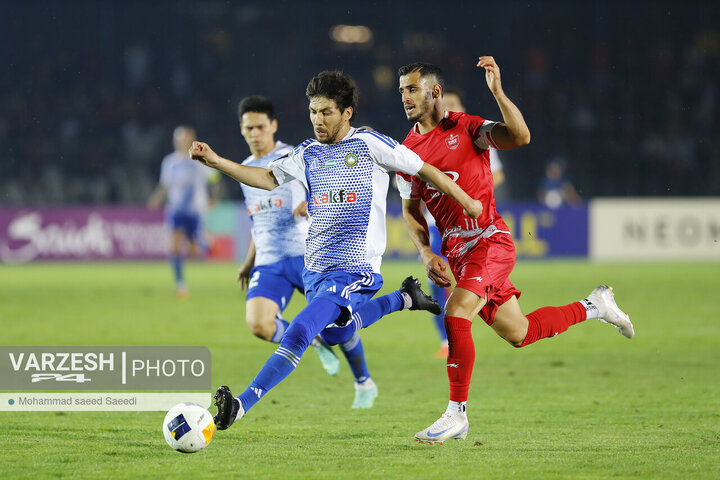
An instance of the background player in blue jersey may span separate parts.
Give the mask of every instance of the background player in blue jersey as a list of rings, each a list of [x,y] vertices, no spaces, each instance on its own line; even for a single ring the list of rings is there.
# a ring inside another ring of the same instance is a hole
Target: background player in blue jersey
[[[150,208],[157,208],[165,202],[166,222],[171,232],[170,260],[175,280],[176,292],[179,298],[186,298],[189,293],[183,274],[184,257],[188,254],[194,256],[204,252],[206,247],[202,229],[203,217],[210,205],[216,201],[219,193],[219,173],[193,161],[188,155],[188,149],[196,137],[194,129],[186,126],[178,126],[173,133],[174,152],[164,158],[161,165],[160,183],[147,202]],[[212,191],[210,196],[209,187]]]
[[[404,281],[401,289],[371,301],[382,284],[380,267],[386,242],[385,219],[386,196],[389,182],[388,171],[399,171],[422,178],[460,203],[469,216],[476,218],[483,211],[480,202],[471,198],[447,176],[392,139],[376,132],[361,131],[350,126],[355,116],[358,93],[355,83],[349,76],[337,71],[320,73],[309,82],[306,91],[315,138],[306,140],[290,154],[275,161],[266,169],[237,164],[218,155],[205,143],[193,142],[190,153],[193,158],[215,168],[248,185],[270,190],[295,179],[300,180],[308,191],[310,226],[306,242],[304,282],[308,304],[293,321],[283,337],[279,347],[267,361],[250,385],[236,398],[227,386],[221,386],[214,396],[218,411],[214,421],[219,429],[225,429],[242,416],[270,390],[292,372],[313,338],[320,333],[330,345],[348,341],[360,329],[371,325],[384,315],[405,308],[439,310],[438,304],[420,290],[417,281],[409,277]]]
[[[241,184],[247,209],[252,221],[252,241],[245,261],[238,271],[238,280],[243,288],[248,288],[246,300],[246,321],[252,333],[258,337],[278,344],[289,325],[281,316],[295,289],[304,294],[302,275],[304,267],[305,240],[308,230],[306,191],[302,183],[296,180],[286,183],[271,191],[256,188]],[[241,101],[238,108],[241,130],[251,152],[241,165],[267,168],[270,162],[291,153],[294,147],[274,139],[278,126],[273,104],[266,98],[259,96],[248,96]],[[360,336],[357,332],[350,340],[339,345],[346,357],[354,375],[356,395],[351,408],[371,408],[377,395],[377,388],[370,377]],[[324,368],[331,375],[337,375],[339,368],[339,360],[318,334],[311,343],[320,357]]]

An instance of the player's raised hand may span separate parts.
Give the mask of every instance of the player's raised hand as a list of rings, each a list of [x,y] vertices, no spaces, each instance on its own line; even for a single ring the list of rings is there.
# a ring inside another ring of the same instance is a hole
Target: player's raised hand
[[[476,66],[485,69],[486,77],[486,81],[489,88],[494,95],[502,92],[502,88],[499,67],[492,56],[480,56]]]
[[[471,203],[467,207],[463,209],[463,214],[471,218],[478,218],[482,214],[483,208],[481,201],[476,199],[471,199]]]
[[[191,158],[204,164],[211,167],[215,167],[219,162],[219,156],[211,149],[209,145],[203,142],[193,141],[188,153]]]
[[[432,254],[434,256],[429,257],[425,263],[425,266],[428,278],[440,287],[446,288],[451,286],[451,282],[449,277],[447,274],[447,264],[440,256]]]

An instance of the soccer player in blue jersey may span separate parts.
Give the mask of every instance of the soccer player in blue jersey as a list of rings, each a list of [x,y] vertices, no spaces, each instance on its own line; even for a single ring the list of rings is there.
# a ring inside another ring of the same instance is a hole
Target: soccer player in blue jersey
[[[165,202],[166,222],[171,232],[170,262],[173,270],[177,295],[181,300],[190,295],[183,274],[184,255],[198,256],[205,250],[202,227],[203,217],[209,206],[218,196],[220,176],[217,172],[193,161],[188,155],[188,149],[196,137],[194,129],[187,126],[178,126],[173,133],[174,152],[164,158],[161,165],[160,183],[147,202],[150,208],[157,208]],[[207,191],[210,185],[211,192]]]
[[[269,190],[296,179],[302,182],[308,192],[310,221],[309,234],[306,241],[304,283],[308,304],[291,323],[274,354],[270,357],[252,382],[238,397],[234,397],[227,386],[221,386],[214,395],[218,411],[214,421],[219,429],[225,429],[242,416],[269,391],[292,372],[313,338],[320,333],[328,344],[347,342],[359,329],[370,326],[382,316],[404,308],[439,310],[437,303],[421,291],[416,280],[409,277],[404,281],[401,289],[371,301],[382,284],[380,267],[386,243],[386,196],[389,182],[388,171],[399,171],[422,178],[457,201],[469,216],[476,218],[482,212],[482,204],[470,197],[447,176],[392,139],[376,132],[361,131],[350,126],[356,112],[358,89],[353,80],[342,72],[325,71],[312,78],[306,89],[315,139],[308,139],[286,156],[274,161],[267,169],[237,164],[219,156],[205,143],[194,141],[189,153],[193,158],[220,171],[245,184]]]
[[[309,225],[305,187],[299,180],[286,183],[270,191],[241,184],[247,209],[252,221],[252,241],[245,261],[238,271],[238,280],[242,288],[247,288],[246,305],[246,321],[251,332],[258,337],[274,343],[279,343],[290,324],[281,316],[295,289],[304,294],[302,275],[304,267],[305,240],[307,236]],[[259,96],[248,96],[241,101],[238,108],[241,132],[249,147],[251,153],[241,165],[266,168],[271,162],[292,152],[293,147],[275,139],[278,125],[273,104],[267,98]],[[355,381],[355,398],[351,408],[371,408],[377,396],[378,390],[369,373],[359,332],[340,345],[353,373]],[[337,375],[339,368],[339,360],[318,334],[311,342],[328,374]]]

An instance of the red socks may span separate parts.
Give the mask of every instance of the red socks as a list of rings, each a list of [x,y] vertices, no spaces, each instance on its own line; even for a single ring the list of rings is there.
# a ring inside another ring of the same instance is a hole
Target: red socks
[[[464,318],[447,316],[444,320],[448,339],[449,353],[447,359],[447,368],[450,390],[449,400],[457,402],[467,402],[469,389],[475,358],[475,349],[471,330],[472,322]],[[524,347],[541,339],[554,336],[567,330],[570,326],[580,322],[586,320],[587,314],[585,307],[579,302],[575,302],[568,305],[557,307],[543,307],[527,315],[528,323],[528,331],[526,337],[520,347]]]
[[[447,361],[447,370],[450,388],[449,400],[457,402],[462,402],[467,401],[469,389],[475,358],[475,349],[471,331],[472,322],[463,318],[445,316],[445,328],[447,333],[449,350]]]
[[[524,347],[541,339],[554,336],[567,330],[570,326],[585,320],[587,315],[585,307],[579,302],[573,303],[559,307],[543,307],[538,309],[527,315],[528,323],[528,331],[526,337],[520,347]]]

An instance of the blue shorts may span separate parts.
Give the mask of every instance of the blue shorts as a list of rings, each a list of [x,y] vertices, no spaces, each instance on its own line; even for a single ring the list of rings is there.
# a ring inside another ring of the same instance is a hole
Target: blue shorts
[[[194,241],[199,239],[201,231],[201,226],[202,224],[200,216],[197,214],[185,212],[167,212],[166,216],[166,220],[172,231],[180,230],[190,239]]]
[[[262,297],[267,298],[275,302],[279,306],[281,313],[285,309],[295,289],[302,293],[304,292],[303,282],[304,256],[297,256],[295,257],[290,257],[274,263],[255,267],[251,270],[248,290],[246,300],[256,297]]]
[[[304,270],[303,277],[306,298],[309,304],[315,298],[324,298],[340,306],[344,314],[334,322],[338,325],[343,327],[349,320],[353,312],[372,299],[382,286],[383,280],[381,274],[369,273],[352,273],[340,271],[320,273]]]

